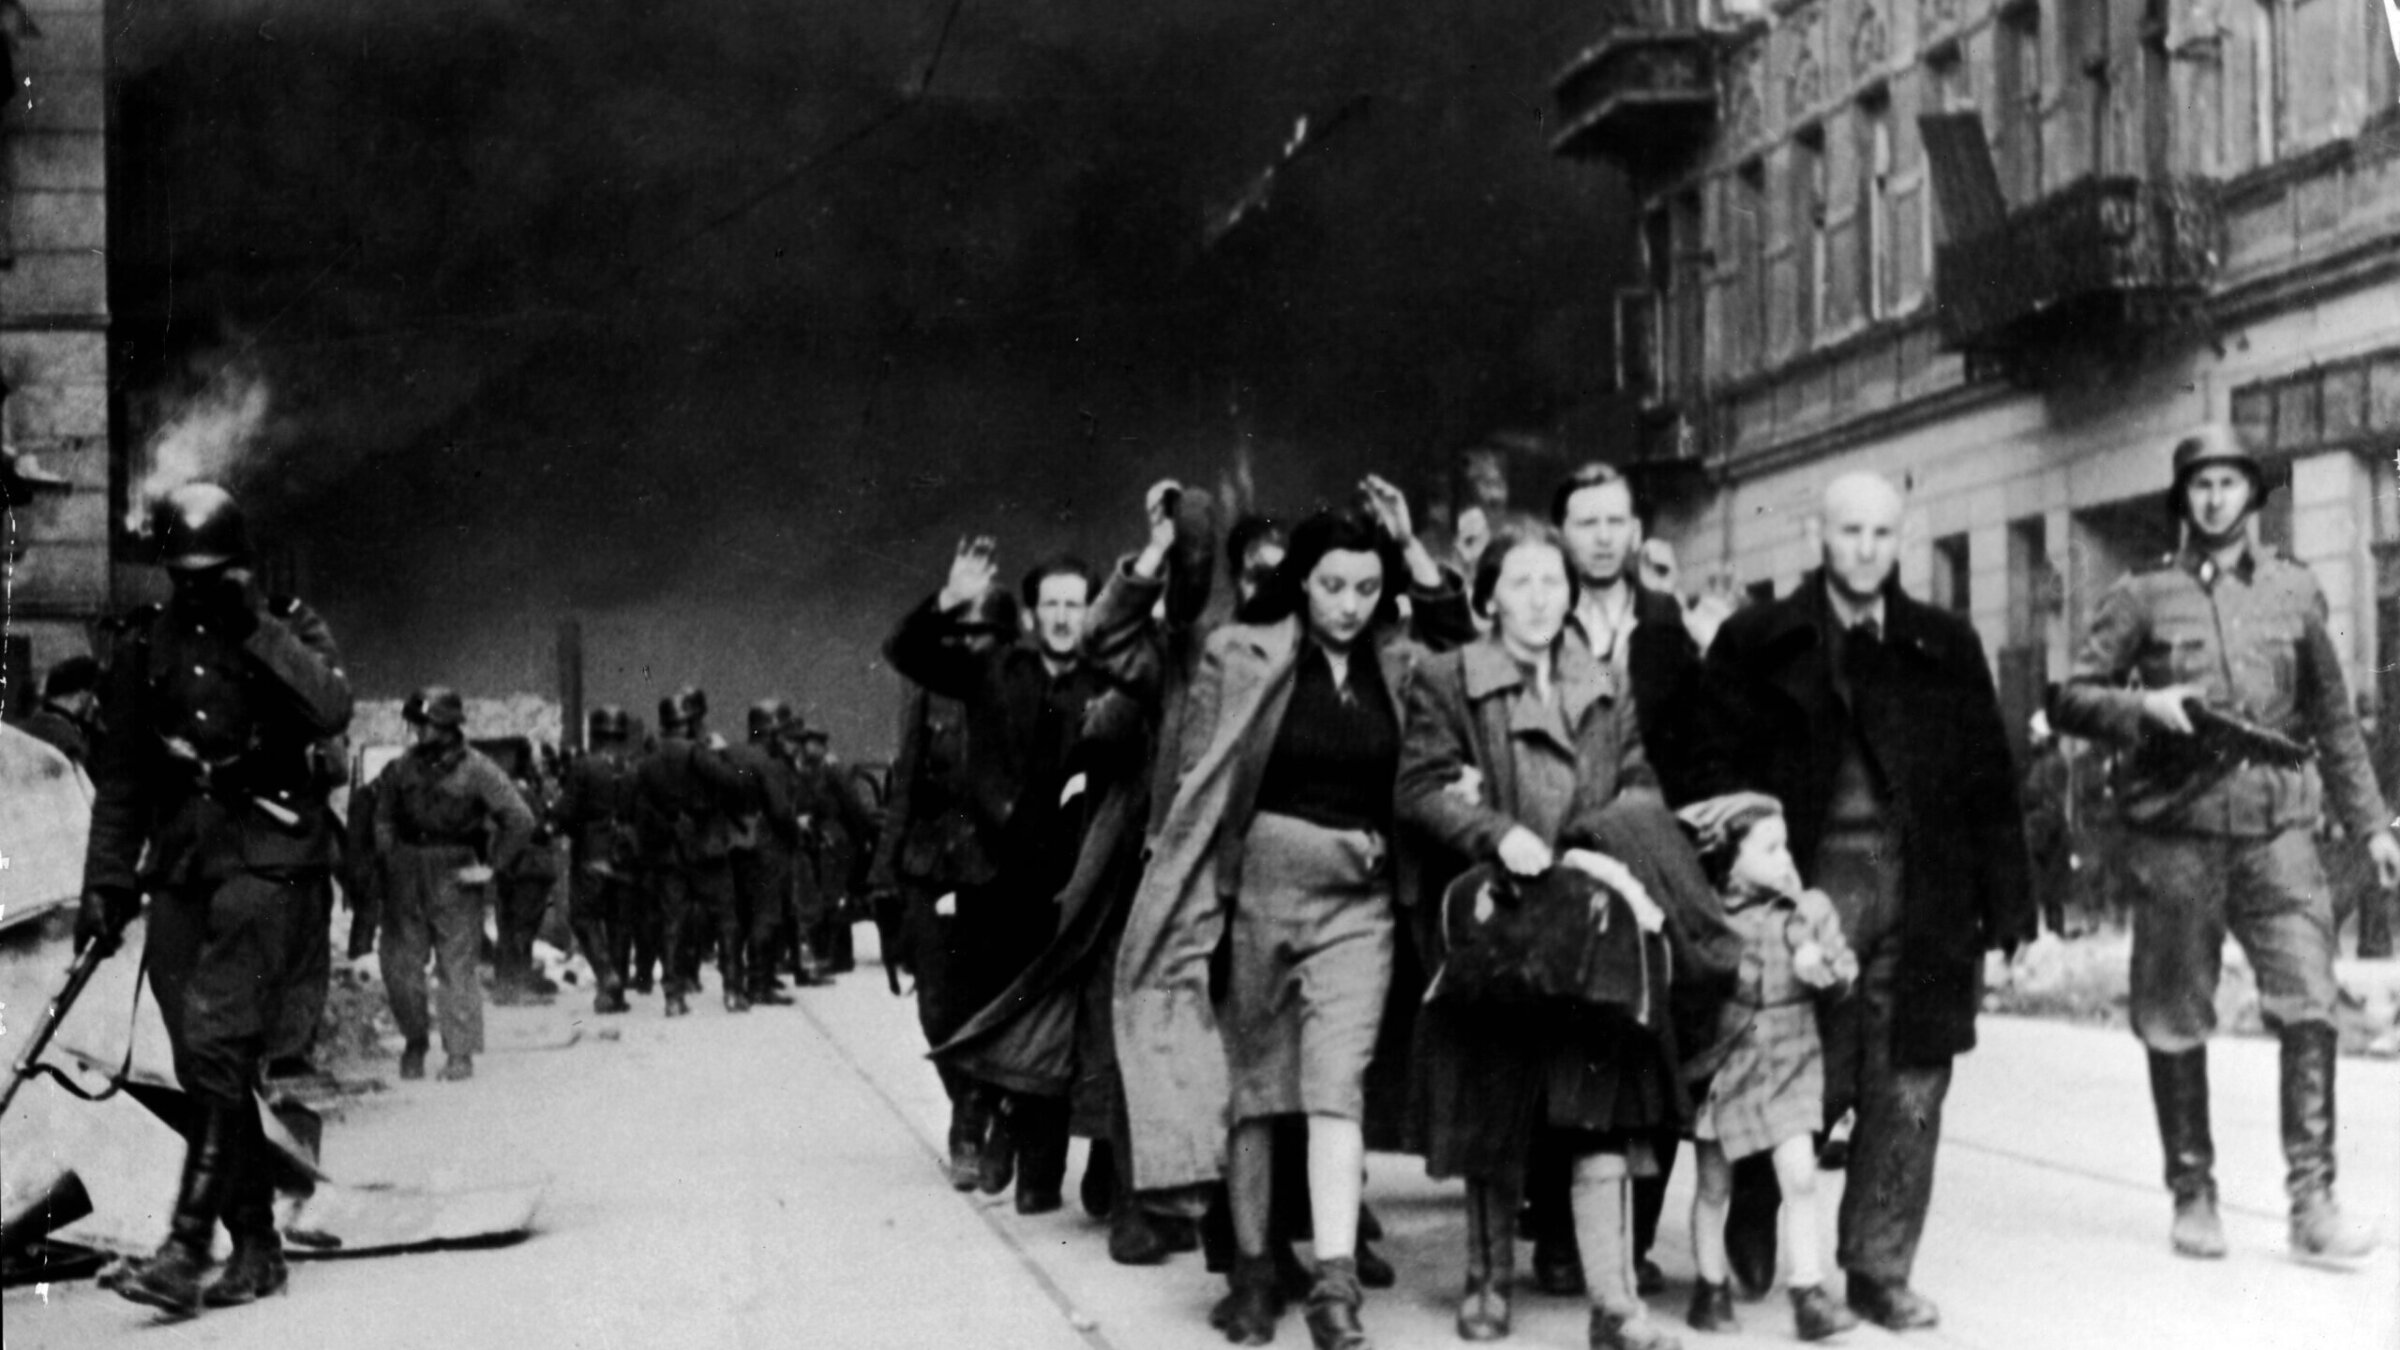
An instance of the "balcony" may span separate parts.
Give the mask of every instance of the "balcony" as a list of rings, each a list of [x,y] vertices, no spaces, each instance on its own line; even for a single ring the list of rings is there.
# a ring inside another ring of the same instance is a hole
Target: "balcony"
[[[1936,290],[1945,345],[2019,377],[2036,377],[2094,355],[2122,350],[2205,322],[2208,294],[2221,269],[2224,229],[2213,181],[2193,178],[2090,177],[2004,217],[1998,224],[1945,243],[1936,254]]]
[[[1552,153],[1571,158],[1596,158],[1611,161],[1631,173],[1648,174],[1673,168],[1704,148],[1718,121],[1717,36],[1698,27],[1617,27],[1577,55],[1553,85],[1561,127],[1551,140]]]

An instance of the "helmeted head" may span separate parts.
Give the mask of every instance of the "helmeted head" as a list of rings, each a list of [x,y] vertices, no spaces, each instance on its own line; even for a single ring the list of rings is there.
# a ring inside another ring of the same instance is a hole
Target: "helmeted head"
[[[747,730],[749,740],[754,743],[766,742],[779,736],[794,717],[793,711],[785,701],[777,698],[767,698],[755,702],[747,711]]]
[[[430,684],[411,693],[402,703],[402,717],[415,733],[420,743],[444,742],[461,738],[464,719],[463,699],[455,688]]]
[[[2202,425],[2178,441],[2172,452],[2173,481],[2165,502],[2171,517],[2209,537],[2225,537],[2240,527],[2247,516],[2262,505],[2270,489],[2264,469],[2234,426],[2219,422]]]
[[[594,708],[587,717],[588,740],[592,745],[609,744],[624,744],[631,736],[631,719],[628,711],[619,705],[605,704]]]
[[[149,533],[157,548],[159,565],[173,572],[202,572],[236,565],[249,560],[250,543],[243,511],[230,493],[216,484],[195,482],[173,489],[150,504]]]
[[[797,742],[803,761],[811,765],[823,763],[829,757],[829,735],[823,728],[811,726],[800,730],[797,735]]]
[[[705,692],[696,686],[685,685],[660,702],[661,731],[695,737],[709,709]]]

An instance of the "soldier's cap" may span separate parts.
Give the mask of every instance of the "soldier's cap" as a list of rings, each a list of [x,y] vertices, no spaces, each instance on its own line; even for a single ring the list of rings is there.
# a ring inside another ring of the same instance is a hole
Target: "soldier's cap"
[[[412,693],[403,703],[402,714],[404,721],[416,725],[430,725],[452,728],[462,726],[464,721],[463,699],[456,689],[444,686],[427,686]]]
[[[2272,486],[2264,467],[2243,439],[2238,429],[2229,423],[2211,422],[2196,428],[2177,441],[2172,453],[2172,484],[2169,495],[2170,513],[2179,517],[2185,509],[2183,498],[2191,477],[2204,468],[2216,465],[2231,465],[2242,470],[2252,482],[2254,507],[2264,500]]]
[[[619,705],[605,704],[594,708],[588,715],[587,720],[590,734],[594,737],[625,737],[630,733],[631,719],[628,711]]]
[[[768,698],[757,701],[749,709],[747,715],[747,729],[752,739],[760,739],[780,732],[794,720],[794,713],[786,702],[778,698]]]

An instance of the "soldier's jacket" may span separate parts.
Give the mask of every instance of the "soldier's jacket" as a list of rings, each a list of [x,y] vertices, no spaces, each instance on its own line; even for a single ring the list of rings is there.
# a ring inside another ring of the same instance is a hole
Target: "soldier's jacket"
[[[732,807],[737,820],[737,837],[747,838],[752,846],[767,846],[797,851],[801,844],[799,792],[801,770],[788,759],[761,743],[751,742],[729,748],[724,757],[741,781]]]
[[[820,852],[819,863],[822,876],[843,878],[843,885],[864,879],[852,874],[863,873],[871,862],[877,824],[856,797],[844,771],[832,763],[796,766],[795,805],[810,841]]]
[[[567,768],[559,798],[551,813],[552,824],[567,838],[577,867],[604,875],[631,876],[640,861],[637,828],[637,773],[633,757],[622,747],[611,745],[591,750]]]
[[[463,846],[472,848],[498,872],[507,873],[529,843],[537,821],[514,784],[491,759],[468,745],[438,747],[418,746],[398,758],[379,776],[375,802],[374,830],[378,848]]]
[[[637,818],[645,852],[654,862],[681,863],[724,858],[731,850],[735,830],[730,812],[742,793],[741,779],[723,752],[703,747],[683,737],[664,737],[637,768]]]
[[[250,872],[285,874],[332,868],[338,847],[328,796],[337,779],[320,747],[347,728],[353,697],[330,632],[318,616],[295,599],[270,600],[254,631],[238,639],[209,620],[172,606],[141,611],[122,624],[102,701],[110,725],[90,765],[96,789],[86,860],[86,887],[121,890],[192,885]]]
[[[2120,759],[2119,809],[2126,822],[2143,829],[2253,838],[2315,824],[2328,796],[2337,820],[2359,834],[2383,828],[2387,817],[2327,626],[2328,605],[2312,573],[2290,559],[2252,548],[2228,569],[2189,549],[2122,579],[2102,599],[2080,652],[2072,680],[2059,691],[2053,721],[2059,730],[2133,748]],[[2288,767],[2241,757],[2204,737],[2185,737],[2144,726],[2142,692],[2178,684],[2196,685],[2204,704],[2317,747],[2317,762]]]

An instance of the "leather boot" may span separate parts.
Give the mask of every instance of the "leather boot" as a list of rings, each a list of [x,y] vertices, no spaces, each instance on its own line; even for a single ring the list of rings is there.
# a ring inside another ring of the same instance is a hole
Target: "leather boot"
[[[1012,1134],[1017,1147],[1016,1209],[1019,1214],[1034,1215],[1055,1212],[1063,1207],[1063,1192],[1069,1147],[1069,1108],[1063,1099],[1023,1096],[1014,1098]]]
[[[2334,1197],[2335,1083],[2337,1032],[2331,1025],[2308,1023],[2281,1029],[2281,1108],[2283,1141],[2287,1162],[2287,1189],[2291,1199],[2290,1244],[2296,1257],[2344,1263],[2361,1259],[2374,1251],[2379,1238],[2367,1225],[2347,1219]]]
[[[1480,1342],[1504,1339],[1510,1334],[1512,1320],[1509,1290],[1514,1274],[1514,1235],[1516,1200],[1505,1188],[1470,1180],[1466,1190],[1467,1248],[1465,1289],[1456,1316],[1456,1331],[1461,1340]]]
[[[1014,1129],[1005,1103],[992,1103],[989,1112],[990,1125],[982,1148],[978,1185],[983,1194],[996,1196],[1006,1191],[1015,1179],[1017,1163]]]
[[[1113,1147],[1108,1139],[1094,1139],[1089,1146],[1086,1166],[1079,1188],[1080,1203],[1088,1216],[1095,1218],[1109,1217],[1114,1211],[1119,1187]]]
[[[1316,1350],[1368,1350],[1369,1344],[1359,1317],[1364,1291],[1358,1280],[1354,1257],[1323,1259],[1307,1299],[1305,1319]]]
[[[753,1006],[790,1006],[794,1001],[790,996],[782,992],[775,976],[772,948],[769,944],[753,944],[747,959],[748,997]]]
[[[1282,1310],[1273,1263],[1267,1256],[1236,1255],[1229,1273],[1229,1292],[1210,1312],[1209,1323],[1235,1345],[1256,1346],[1268,1344],[1274,1339],[1276,1326]]]
[[[969,1090],[960,1090],[953,1100],[949,1138],[948,1174],[953,1189],[962,1193],[975,1191],[979,1184],[985,1133],[989,1130],[989,1119],[982,1109],[980,1100]]]
[[[158,1309],[173,1318],[189,1318],[202,1308],[201,1275],[208,1269],[215,1226],[237,1160],[242,1123],[239,1113],[256,1110],[251,1102],[195,1101],[201,1115],[188,1145],[168,1238],[153,1256],[132,1262],[114,1287],[123,1298]]]
[[[272,1169],[264,1137],[253,1111],[242,1122],[245,1126],[223,1212],[223,1221],[232,1238],[232,1252],[218,1278],[203,1291],[203,1302],[210,1307],[236,1306],[283,1291],[288,1283],[288,1269],[274,1219]]]
[[[2174,1054],[2149,1051],[2148,1062],[2151,1091],[2165,1158],[2165,1180],[2175,1200],[2170,1237],[2173,1250],[2179,1255],[2201,1259],[2222,1258],[2228,1251],[2216,1205],[2205,1046]]]

